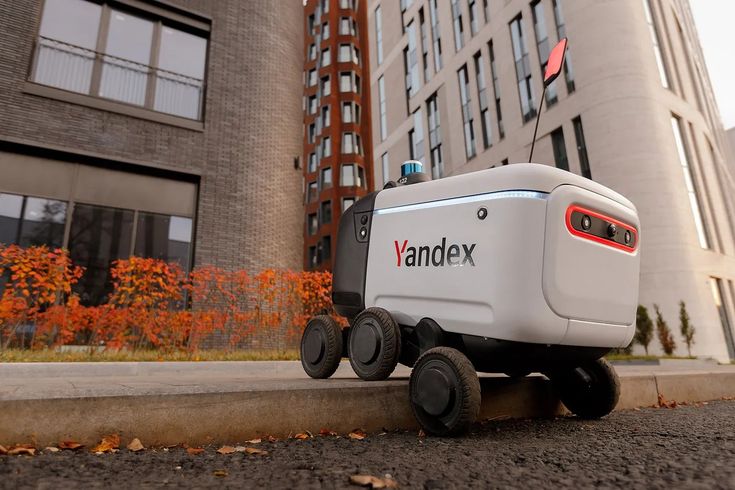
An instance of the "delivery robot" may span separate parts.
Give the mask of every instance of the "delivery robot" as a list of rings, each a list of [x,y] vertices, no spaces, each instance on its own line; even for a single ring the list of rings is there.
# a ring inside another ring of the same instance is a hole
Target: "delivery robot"
[[[333,274],[332,300],[337,313],[349,319],[349,327],[343,329],[327,314],[309,320],[300,343],[303,369],[313,378],[330,378],[345,355],[358,377],[370,381],[387,379],[399,362],[413,368],[409,381],[410,403],[419,425],[429,434],[450,435],[464,433],[480,412],[480,386],[477,372],[506,374],[517,378],[537,371],[550,378],[566,408],[581,418],[599,418],[613,411],[619,396],[619,380],[613,368],[602,358],[610,349],[627,346],[634,336],[639,274],[640,225],[635,206],[625,197],[593,181],[547,165],[520,163],[431,181],[421,170],[421,162],[407,162],[397,183],[363,197],[342,214],[339,225]]]

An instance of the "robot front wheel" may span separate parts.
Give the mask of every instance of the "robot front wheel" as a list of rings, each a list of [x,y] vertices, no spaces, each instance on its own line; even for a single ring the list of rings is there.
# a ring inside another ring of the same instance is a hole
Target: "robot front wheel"
[[[607,415],[616,407],[620,394],[620,381],[613,367],[604,359],[599,359],[568,370],[553,372],[548,374],[562,402],[572,413],[581,418],[588,419],[597,419]]]
[[[328,315],[314,316],[308,323],[301,338],[300,350],[302,367],[310,377],[318,379],[325,379],[330,377],[338,367],[342,356],[343,346],[342,333],[340,327],[334,319]]]
[[[358,314],[351,326],[347,343],[349,360],[354,371],[361,379],[369,381],[385,380],[394,371],[399,359],[401,351],[401,332],[399,326],[388,311],[377,307],[370,307]]]
[[[426,433],[438,436],[453,436],[466,432],[479,414],[481,399],[480,383],[474,367],[467,357],[458,350],[447,347],[435,347],[425,352],[417,361],[410,376],[409,385],[410,401],[414,416]]]

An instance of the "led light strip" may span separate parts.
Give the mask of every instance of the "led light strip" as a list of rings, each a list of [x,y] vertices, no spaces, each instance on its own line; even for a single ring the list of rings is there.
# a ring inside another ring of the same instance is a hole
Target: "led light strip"
[[[639,243],[638,236],[638,232],[635,227],[606,215],[572,203],[567,209],[565,216],[565,223],[568,230],[572,235],[604,245],[630,253],[634,253],[637,248]],[[633,237],[632,246],[627,246],[618,242],[591,234],[574,228],[571,222],[571,216],[575,212],[589,215],[606,222],[614,224],[618,227],[631,232]]]
[[[509,198],[520,198],[545,200],[549,197],[547,192],[520,190],[513,190],[511,191],[498,191],[489,193],[451,198],[415,204],[403,205],[381,209],[374,210],[374,214],[378,215],[441,207],[458,204],[462,204]]]

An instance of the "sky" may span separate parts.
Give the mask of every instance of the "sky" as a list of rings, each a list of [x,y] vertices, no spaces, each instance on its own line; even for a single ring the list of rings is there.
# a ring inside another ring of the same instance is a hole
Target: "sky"
[[[735,42],[732,37],[733,23],[735,19],[735,0],[689,0],[694,17],[700,41],[705,56],[705,60],[725,129],[735,127]]]

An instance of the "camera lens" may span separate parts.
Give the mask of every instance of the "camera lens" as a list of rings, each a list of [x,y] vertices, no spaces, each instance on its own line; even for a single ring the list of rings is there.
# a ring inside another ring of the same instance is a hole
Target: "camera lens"
[[[617,228],[615,224],[609,224],[607,228],[607,233],[608,237],[612,238],[615,237],[615,236],[617,232]]]
[[[367,229],[364,227],[362,227],[359,231],[360,238],[365,239],[367,235]]]
[[[624,238],[626,244],[630,244],[632,240],[632,235],[630,231],[628,230],[626,230],[624,237]]]
[[[590,216],[586,215],[585,214],[582,218],[581,225],[584,231],[585,230],[589,230],[591,227],[591,220]]]

